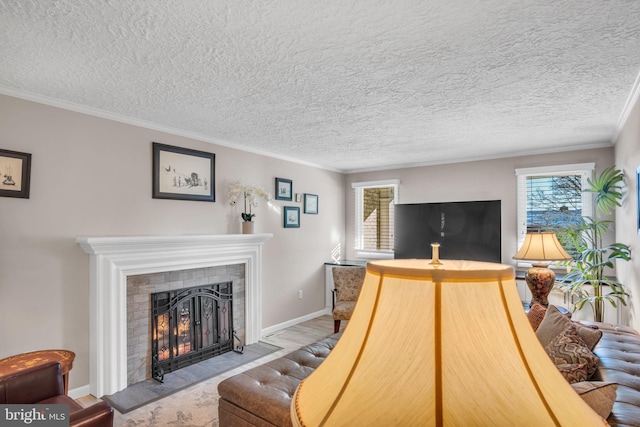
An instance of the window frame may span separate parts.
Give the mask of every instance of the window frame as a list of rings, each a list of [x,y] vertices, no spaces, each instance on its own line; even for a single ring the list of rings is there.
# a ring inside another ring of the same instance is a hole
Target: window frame
[[[521,168],[514,169],[517,179],[517,214],[516,218],[517,226],[516,234],[517,242],[516,251],[523,245],[527,230],[527,177],[536,176],[581,175],[582,203],[582,216],[593,216],[593,201],[590,193],[583,191],[588,185],[587,180],[592,177],[595,170],[595,163],[589,163],[569,164],[537,167]],[[517,260],[517,267],[531,267],[531,262]]]
[[[361,182],[355,182],[351,184],[355,194],[355,209],[354,220],[355,224],[354,231],[354,250],[356,258],[373,259],[394,259],[394,249],[386,250],[364,249],[364,223],[362,220],[364,213],[364,190],[372,188],[393,188],[394,194],[393,205],[398,204],[399,192],[399,179],[388,179],[386,180],[381,180]]]

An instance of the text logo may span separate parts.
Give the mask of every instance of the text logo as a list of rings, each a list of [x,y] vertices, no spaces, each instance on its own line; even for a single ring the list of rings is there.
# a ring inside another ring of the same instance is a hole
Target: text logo
[[[69,427],[69,409],[68,405],[56,404],[47,405],[39,404],[8,404],[4,405],[0,405],[0,427],[30,426],[37,427]]]

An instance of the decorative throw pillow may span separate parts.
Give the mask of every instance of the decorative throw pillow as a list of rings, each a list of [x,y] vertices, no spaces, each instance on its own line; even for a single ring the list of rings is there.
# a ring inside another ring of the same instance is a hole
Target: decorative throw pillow
[[[555,307],[550,304],[542,321],[536,331],[536,335],[544,348],[559,334],[569,325],[574,324],[579,334],[591,351],[600,339],[602,335],[602,331],[585,326],[572,321],[566,316],[559,312],[559,310]]]
[[[587,369],[587,380],[595,371],[599,360],[597,356],[593,354],[579,335],[574,325],[571,323],[545,347],[545,350],[552,360],[556,365],[569,364],[585,364]]]
[[[584,341],[587,346],[590,350],[593,350],[598,342],[599,342],[603,334],[603,332],[596,327],[594,328],[589,326],[583,325],[577,322],[573,322],[580,336]]]
[[[571,384],[573,388],[594,411],[604,419],[607,419],[611,412],[617,393],[618,384],[606,382],[589,382],[585,381]]]
[[[547,308],[538,302],[534,302],[531,306],[527,314],[528,319],[532,326],[534,331],[536,331],[541,323],[546,314]]]
[[[582,382],[587,381],[588,377],[587,365],[583,363],[579,364],[564,364],[556,365],[557,368],[562,375],[570,384]]]
[[[536,335],[544,348],[571,323],[571,320],[558,311],[554,306],[550,305],[547,309],[543,319],[536,331]]]

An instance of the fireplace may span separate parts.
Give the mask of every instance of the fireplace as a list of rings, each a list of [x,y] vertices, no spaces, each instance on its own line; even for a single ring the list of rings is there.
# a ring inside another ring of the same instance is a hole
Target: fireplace
[[[153,340],[153,314],[152,295],[173,292],[182,292],[189,288],[209,287],[221,283],[232,282],[231,308],[233,328],[238,338],[237,342],[246,342],[247,338],[245,325],[246,279],[246,264],[232,264],[209,267],[135,275],[127,276],[127,386],[154,378],[152,366],[153,354],[152,344]],[[192,314],[194,309],[189,309]],[[180,314],[175,314],[176,319]]]
[[[128,276],[239,264],[243,264],[245,271],[245,296],[244,303],[245,345],[259,341],[262,331],[261,325],[262,311],[262,246],[273,234],[258,234],[238,235],[227,235],[135,236],[125,237],[77,237],[76,241],[90,257],[90,305],[89,329],[90,335],[89,362],[90,376],[89,393],[97,397],[115,393],[127,387],[127,306]],[[150,318],[149,310],[144,317]]]
[[[163,382],[165,374],[233,350],[242,353],[242,345],[235,332],[233,321],[233,300],[232,281],[151,294],[152,342],[152,377],[159,382]],[[234,347],[234,342],[237,338],[239,345]]]

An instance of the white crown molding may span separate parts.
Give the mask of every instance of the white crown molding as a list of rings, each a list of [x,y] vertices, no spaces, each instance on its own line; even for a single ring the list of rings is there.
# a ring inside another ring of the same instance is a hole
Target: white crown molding
[[[614,145],[632,109],[640,97],[640,73],[636,80],[619,119],[615,131],[610,140],[581,144],[576,146],[522,151],[515,150],[501,154],[494,154],[483,156],[473,156],[448,160],[441,160],[426,162],[407,163],[367,168],[342,169],[330,168],[302,160],[245,147],[229,141],[212,138],[208,136],[165,126],[159,124],[131,118],[104,110],[94,108],[54,98],[6,87],[0,85],[0,93],[9,96],[84,114],[128,124],[148,129],[218,145],[250,153],[320,169],[345,174],[350,174],[412,168],[498,159],[523,156],[539,155],[610,147]]]
[[[169,134],[201,141],[267,157],[294,163],[310,167],[337,172],[345,172],[340,170],[325,167],[317,164],[286,156],[279,155],[272,153],[247,147],[233,142],[179,129],[166,126],[156,123],[133,118],[104,110],[83,105],[33,93],[14,89],[6,87],[0,85],[0,93],[9,96],[42,104],[97,117]]]
[[[507,158],[529,156],[551,154],[566,152],[604,148],[612,147],[613,144],[608,140],[606,141],[596,142],[574,146],[570,148],[564,147],[547,149],[507,152],[500,155],[494,155],[460,158],[449,160],[443,160],[432,162],[418,162],[409,164],[372,168],[368,168],[356,169],[342,172],[347,174],[393,170],[441,165],[463,163],[492,160]]]

